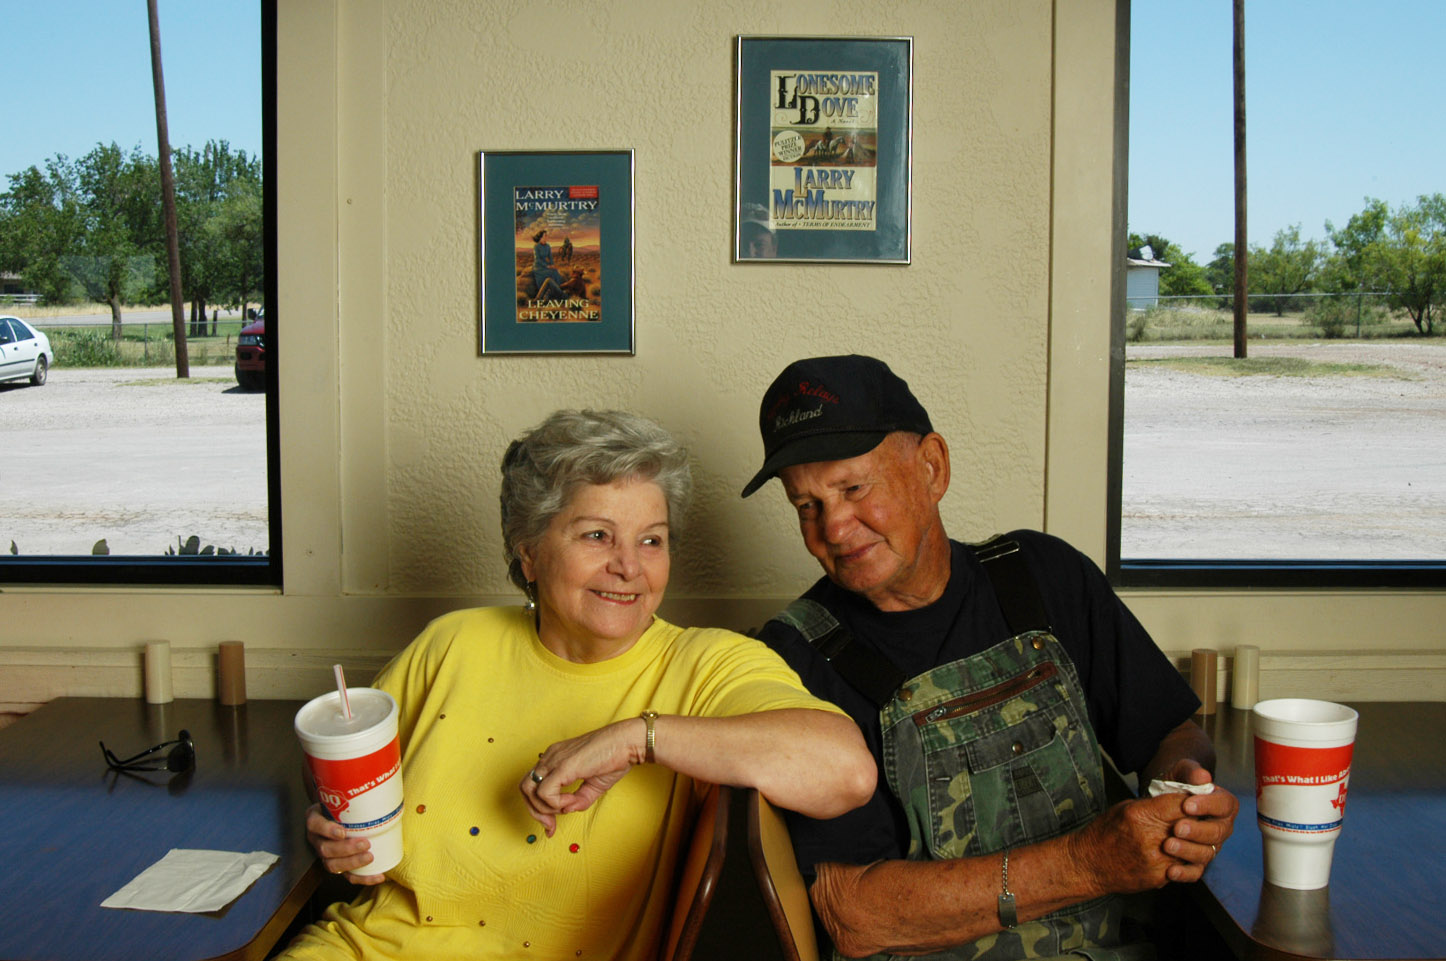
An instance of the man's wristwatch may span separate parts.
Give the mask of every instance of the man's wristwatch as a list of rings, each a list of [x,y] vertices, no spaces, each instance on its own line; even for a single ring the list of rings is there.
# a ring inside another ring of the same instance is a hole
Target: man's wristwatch
[[[660,714],[653,710],[645,710],[640,714],[646,725],[646,740],[645,763],[655,763],[655,734],[654,723]]]
[[[1007,849],[1002,852],[1001,875],[1001,893],[998,897],[998,915],[1001,925],[1006,928],[1014,928],[1018,923],[1014,894],[1009,891],[1008,882],[1008,865],[1009,853]]]

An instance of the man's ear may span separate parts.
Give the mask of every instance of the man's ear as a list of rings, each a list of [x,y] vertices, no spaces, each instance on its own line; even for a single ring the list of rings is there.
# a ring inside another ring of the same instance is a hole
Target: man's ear
[[[924,466],[927,485],[936,503],[941,500],[948,489],[950,480],[950,461],[947,443],[939,433],[930,432],[919,441],[918,455]]]

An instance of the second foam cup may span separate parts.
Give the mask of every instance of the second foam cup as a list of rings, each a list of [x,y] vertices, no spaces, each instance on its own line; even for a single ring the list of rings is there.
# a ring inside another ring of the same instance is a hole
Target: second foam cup
[[[402,858],[402,780],[397,732],[398,712],[393,697],[375,688],[347,688],[352,716],[347,719],[337,690],[314,698],[298,711],[294,726],[320,799],[330,816],[345,827],[348,835],[369,838],[373,861],[358,874],[381,874],[395,867]]]
[[[1258,702],[1253,709],[1254,746],[1258,824],[1262,834],[1266,882],[1282,887],[1303,890],[1319,889],[1328,885],[1334,844],[1342,828],[1357,722],[1357,712],[1343,705],[1310,699],[1277,699]]]

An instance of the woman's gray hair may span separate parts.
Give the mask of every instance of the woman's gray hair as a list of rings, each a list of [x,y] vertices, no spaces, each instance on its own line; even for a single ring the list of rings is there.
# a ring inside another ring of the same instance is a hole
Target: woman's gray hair
[[[675,530],[686,510],[692,487],[687,451],[668,432],[651,420],[629,412],[560,409],[510,444],[502,460],[501,518],[504,552],[509,565],[509,578],[526,593],[529,588],[521,566],[520,550],[538,543],[554,517],[566,507],[579,487],[589,484],[602,485],[629,478],[647,479],[657,484],[665,496],[670,526]]]

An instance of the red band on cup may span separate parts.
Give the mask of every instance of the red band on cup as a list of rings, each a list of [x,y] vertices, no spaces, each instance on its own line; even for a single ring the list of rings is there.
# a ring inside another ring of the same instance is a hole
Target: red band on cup
[[[1309,786],[1330,784],[1343,780],[1349,775],[1354,744],[1318,748],[1287,746],[1271,742],[1256,736],[1254,740],[1257,785],[1292,784]]]
[[[339,820],[342,813],[347,810],[353,799],[385,782],[398,773],[400,766],[399,741],[395,737],[391,742],[373,753],[355,758],[340,760],[328,760],[308,756],[308,760],[317,788],[319,797],[333,818]]]

